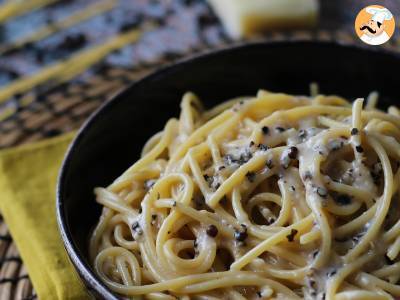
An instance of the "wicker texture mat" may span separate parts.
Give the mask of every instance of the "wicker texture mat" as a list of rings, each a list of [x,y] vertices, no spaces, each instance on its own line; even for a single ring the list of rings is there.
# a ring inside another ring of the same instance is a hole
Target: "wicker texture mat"
[[[182,0],[171,8],[150,9],[157,1],[146,0],[134,1],[137,9],[143,12],[143,16],[128,14],[119,20],[119,11],[106,12],[103,22],[111,22],[107,20],[112,16],[119,21],[108,26],[117,27],[119,31],[138,25],[146,17],[157,20],[158,36],[146,38],[134,47],[130,45],[108,56],[103,60],[72,80],[56,85],[47,83],[39,86],[23,95],[15,95],[0,106],[0,116],[3,115],[0,125],[0,148],[5,148],[39,140],[48,137],[52,137],[79,127],[88,116],[101,104],[124,87],[157,68],[180,58],[206,49],[222,47],[234,43],[226,35],[218,22],[203,1]],[[355,37],[353,30],[354,16],[340,9],[346,7],[353,11],[357,11],[366,5],[366,1],[339,0],[341,1],[322,1],[321,27],[316,31],[277,32],[268,33],[256,39],[271,40],[305,39],[310,40],[335,40],[347,43],[360,43]],[[26,271],[6,226],[0,215],[0,299],[35,299],[36,296]],[[40,48],[30,47],[19,50],[7,59],[0,55],[0,84],[6,84],[10,80],[26,74],[19,70],[21,55],[30,55],[34,58],[29,67],[35,69],[41,61],[38,49],[43,49],[49,42],[45,40],[39,43]],[[79,29],[86,36],[95,36],[91,38],[85,38],[86,43],[95,43],[99,36],[93,33],[93,23]],[[400,41],[397,34],[385,47],[399,50]],[[53,61],[65,57],[68,53],[60,53],[47,57],[45,52],[43,60]],[[394,4],[396,0],[383,3],[396,14],[400,11]],[[59,6],[47,7],[45,16],[56,14]],[[67,39],[65,35],[54,39],[53,46]],[[165,32],[165,20],[174,25]],[[121,0],[126,6],[131,1]],[[76,50],[73,46],[69,54]],[[32,98],[26,102],[27,95]],[[3,114],[9,110],[8,117]],[[185,31],[185,27],[190,28],[189,32]],[[83,2],[77,0],[71,2]],[[18,76],[7,76],[11,74]],[[75,5],[79,8],[79,3]],[[147,54],[146,49],[150,49]]]

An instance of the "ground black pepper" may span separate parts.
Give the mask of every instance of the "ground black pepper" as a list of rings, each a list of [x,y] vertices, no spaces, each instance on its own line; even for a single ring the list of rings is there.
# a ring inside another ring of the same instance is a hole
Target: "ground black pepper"
[[[277,220],[273,217],[268,217],[266,221],[266,225],[270,225],[276,221]]]
[[[289,242],[293,242],[295,237],[298,232],[299,231],[295,229],[291,229],[291,230],[290,234],[286,236]]]
[[[239,164],[241,165],[248,162],[253,156],[253,155],[249,149],[246,149],[245,152],[240,155],[239,160]]]
[[[265,126],[263,126],[262,129],[263,134],[267,135],[269,132],[269,127]]]
[[[279,126],[275,128],[278,132],[284,132],[286,129],[282,127]]]
[[[263,151],[267,151],[269,149],[268,146],[267,146],[263,144],[259,144],[258,147],[259,149]]]
[[[364,152],[364,150],[362,146],[361,145],[357,145],[359,146],[356,146],[356,150],[359,154],[360,153]]]
[[[229,165],[233,163],[236,163],[237,161],[232,155],[228,154],[224,156],[224,158],[225,164]]]
[[[266,166],[270,169],[272,169],[274,167],[273,163],[271,159],[270,159],[266,161]]]
[[[247,232],[247,228],[243,223],[242,226],[241,224],[242,228],[241,230],[236,230],[234,234],[234,238],[238,241],[242,242],[245,241],[248,236]]]
[[[296,159],[298,154],[298,148],[293,146],[289,148],[288,153],[288,157],[291,159]]]
[[[132,225],[132,227],[131,225],[133,231],[140,235],[143,234],[143,231],[140,226],[139,222],[135,221]]]
[[[352,128],[351,131],[351,135],[353,136],[358,134],[359,132],[357,128]]]
[[[256,174],[257,173],[253,172],[250,171],[246,173],[246,176],[249,182],[254,182],[256,175]]]
[[[207,235],[209,235],[211,237],[216,237],[218,234],[218,230],[216,226],[214,225],[209,225],[206,231]]]

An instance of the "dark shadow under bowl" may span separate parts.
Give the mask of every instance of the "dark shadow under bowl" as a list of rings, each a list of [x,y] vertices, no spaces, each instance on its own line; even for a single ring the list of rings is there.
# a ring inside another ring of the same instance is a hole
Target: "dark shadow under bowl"
[[[135,83],[97,110],[81,129],[72,144],[65,158],[58,182],[57,201],[58,222],[66,249],[73,263],[86,284],[99,297],[110,299],[118,299],[99,280],[88,263],[87,255],[88,235],[100,216],[101,208],[95,201],[93,194],[93,187],[108,185],[138,158],[142,146],[149,137],[160,130],[169,118],[178,116],[181,98],[184,92],[189,90],[197,93],[208,108],[228,98],[243,95],[254,95],[259,88],[295,94],[308,94],[310,82],[317,82],[323,94],[337,94],[351,98],[366,97],[371,90],[381,91],[381,103],[385,106],[391,103],[395,104],[400,94],[398,75],[400,68],[399,55],[371,47],[365,48],[321,42],[273,42],[242,45],[192,58],[163,69]]]

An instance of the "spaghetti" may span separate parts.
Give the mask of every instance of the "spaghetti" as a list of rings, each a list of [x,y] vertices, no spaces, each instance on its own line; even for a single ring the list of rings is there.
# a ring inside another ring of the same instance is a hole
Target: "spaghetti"
[[[399,208],[400,152],[400,110],[391,106],[387,113],[376,109],[377,94],[373,92],[363,110],[363,99],[358,99],[352,104],[339,97],[318,95],[315,87],[311,97],[286,95],[260,91],[256,97],[242,97],[225,102],[207,111],[193,93],[186,93],[182,99],[180,118],[169,120],[163,131],[156,134],[144,145],[141,158],[106,188],[95,188],[97,202],[104,206],[100,220],[90,239],[90,256],[96,273],[109,288],[118,294],[147,299],[380,299],[389,299],[400,296],[400,212]]]

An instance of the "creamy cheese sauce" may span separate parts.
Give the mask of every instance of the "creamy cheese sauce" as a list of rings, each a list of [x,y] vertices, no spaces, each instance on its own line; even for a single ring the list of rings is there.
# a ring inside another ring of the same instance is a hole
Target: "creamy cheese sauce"
[[[103,281],[116,293],[154,299],[385,299],[400,296],[400,260],[400,213],[395,213],[398,206],[399,155],[400,119],[397,108],[391,108],[389,115],[370,106],[363,111],[361,98],[352,105],[340,97],[331,96],[299,97],[262,91],[256,97],[231,100],[209,111],[203,111],[197,97],[190,93],[183,96],[181,118],[170,120],[164,129],[146,144],[141,158],[108,187],[95,189],[97,200],[105,209],[90,242],[90,252],[94,268]]]

